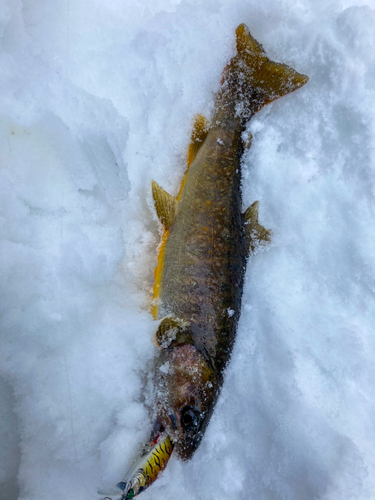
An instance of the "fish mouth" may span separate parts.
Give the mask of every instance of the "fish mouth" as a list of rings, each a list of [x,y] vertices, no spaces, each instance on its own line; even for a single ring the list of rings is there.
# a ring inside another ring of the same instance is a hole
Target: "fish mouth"
[[[203,415],[193,406],[186,405],[177,412],[172,411],[166,412],[155,423],[153,433],[154,436],[164,432],[168,433],[173,444],[175,453],[181,459],[185,461],[190,460],[199,446],[203,436],[202,428],[204,423]]]
[[[189,436],[185,437],[184,441],[174,442],[175,451],[179,458],[185,461],[190,460],[199,446],[202,439],[202,433],[199,433],[195,436]]]

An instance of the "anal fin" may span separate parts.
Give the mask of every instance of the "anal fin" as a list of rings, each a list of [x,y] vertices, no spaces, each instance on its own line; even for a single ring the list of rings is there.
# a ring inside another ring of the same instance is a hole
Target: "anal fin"
[[[267,243],[271,241],[271,237],[272,231],[266,229],[258,222],[259,206],[259,201],[255,201],[245,212],[243,215],[245,233],[247,241],[248,249],[249,253],[253,253],[257,247],[266,245]]]
[[[194,160],[200,148],[204,142],[207,136],[208,132],[208,126],[206,118],[202,115],[198,114],[195,118],[191,137],[191,141],[188,149],[187,158],[188,168]]]
[[[169,229],[173,223],[175,219],[177,211],[178,204],[177,199],[168,193],[154,181],[152,181],[152,192],[156,211],[159,219],[165,228],[165,229]]]

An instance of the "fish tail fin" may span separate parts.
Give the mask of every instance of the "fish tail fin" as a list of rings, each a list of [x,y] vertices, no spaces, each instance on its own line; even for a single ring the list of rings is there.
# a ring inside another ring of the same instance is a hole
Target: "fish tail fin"
[[[241,24],[236,31],[237,55],[230,61],[229,65],[225,68],[223,76],[223,84],[224,94],[229,92],[244,111],[252,114],[258,111],[265,105],[303,86],[310,79],[305,75],[301,74],[284,64],[271,61],[266,55],[262,45],[253,38],[249,30],[245,24]]]

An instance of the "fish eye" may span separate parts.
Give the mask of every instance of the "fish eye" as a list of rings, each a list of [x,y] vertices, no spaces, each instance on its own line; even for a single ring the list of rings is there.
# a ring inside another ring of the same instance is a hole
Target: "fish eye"
[[[190,406],[187,406],[181,410],[181,421],[182,427],[186,430],[192,430],[198,427],[201,419],[200,412],[194,408]]]

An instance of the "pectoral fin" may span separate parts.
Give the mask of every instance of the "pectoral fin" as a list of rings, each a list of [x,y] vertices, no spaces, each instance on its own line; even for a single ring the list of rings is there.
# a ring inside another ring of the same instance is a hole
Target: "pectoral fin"
[[[187,158],[188,168],[195,158],[200,148],[204,142],[207,136],[208,132],[208,126],[206,118],[198,113],[195,118],[194,124],[191,137],[191,140],[188,151]]]
[[[248,247],[249,253],[253,253],[256,248],[261,245],[263,246],[270,242],[271,238],[271,231],[264,228],[258,221],[259,205],[259,201],[255,201],[245,212],[243,215],[244,221],[244,226]]]
[[[178,203],[176,199],[168,193],[162,188],[154,181],[152,181],[152,192],[156,210],[159,219],[167,230],[172,225],[174,221],[176,216]]]
[[[188,323],[178,318],[174,318],[170,316],[166,316],[161,322],[155,334],[155,341],[158,347],[165,349],[169,347],[172,343],[177,340],[181,340],[181,336],[184,332]]]

